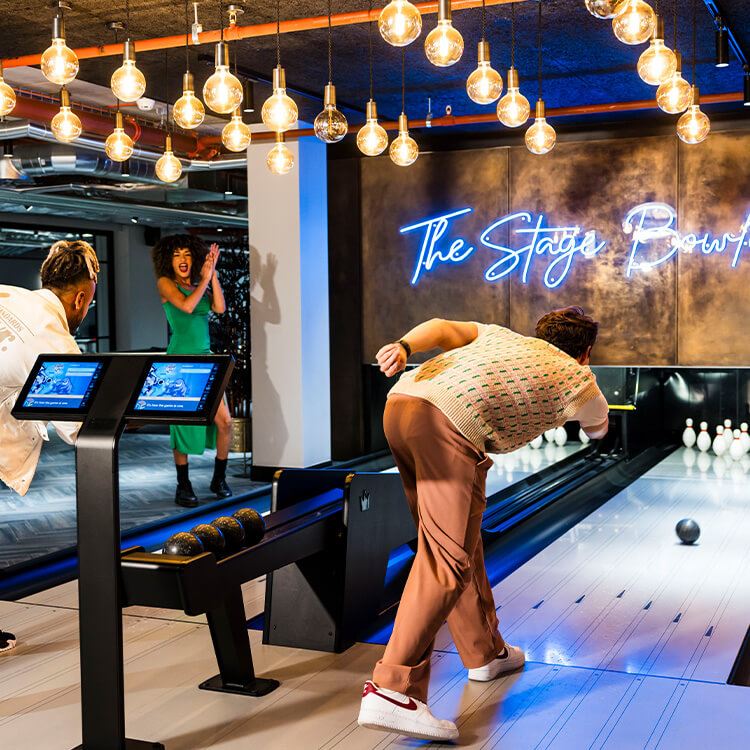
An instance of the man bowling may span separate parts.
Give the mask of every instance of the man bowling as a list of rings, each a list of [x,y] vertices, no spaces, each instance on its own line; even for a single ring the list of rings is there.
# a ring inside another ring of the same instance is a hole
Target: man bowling
[[[491,587],[485,570],[481,533],[486,473],[492,462],[487,453],[508,453],[525,445],[545,431],[575,419],[591,438],[602,438],[608,430],[608,406],[587,363],[599,326],[579,308],[572,307],[548,313],[537,322],[536,337],[526,337],[501,326],[433,319],[414,327],[400,341],[386,345],[376,354],[381,371],[390,377],[404,369],[409,354],[439,348],[444,351],[401,377],[389,393],[384,414],[384,430],[403,483],[418,532],[418,548],[395,619],[393,633],[370,681],[366,681],[358,721],[361,726],[428,740],[453,740],[459,736],[455,722],[434,717],[427,705],[432,648],[438,630],[446,620],[470,681],[488,681],[523,667],[526,658],[520,648],[505,643],[500,634]]]

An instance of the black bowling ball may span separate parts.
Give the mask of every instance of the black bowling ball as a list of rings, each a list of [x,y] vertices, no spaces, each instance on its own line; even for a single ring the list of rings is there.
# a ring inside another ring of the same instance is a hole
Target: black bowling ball
[[[696,521],[692,519],[687,518],[679,521],[676,526],[676,533],[680,540],[685,544],[692,544],[700,537],[700,527]]]
[[[162,550],[163,554],[182,556],[192,556],[197,555],[203,552],[204,548],[201,540],[191,533],[183,532],[178,532],[167,539],[164,544]]]
[[[226,542],[225,551],[227,555],[233,554],[242,548],[244,540],[244,530],[240,522],[235,518],[228,516],[215,518],[210,524],[220,530],[224,537]]]
[[[266,528],[264,519],[258,512],[250,508],[242,508],[233,513],[233,517],[237,519],[241,524],[244,530],[245,537],[244,542],[244,546],[252,546],[261,541],[265,533]]]
[[[199,524],[190,530],[190,533],[196,536],[202,542],[205,551],[214,553],[217,557],[222,555],[226,547],[226,541],[222,532],[219,528],[209,524]]]

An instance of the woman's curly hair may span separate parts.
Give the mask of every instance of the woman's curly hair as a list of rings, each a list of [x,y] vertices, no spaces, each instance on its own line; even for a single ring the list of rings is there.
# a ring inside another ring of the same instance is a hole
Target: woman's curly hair
[[[155,273],[157,278],[164,277],[174,280],[175,276],[172,264],[173,255],[177,250],[185,248],[190,250],[192,259],[191,270],[191,283],[195,285],[200,284],[200,272],[207,254],[206,244],[200,238],[187,234],[176,234],[161,238],[152,249],[151,254]]]

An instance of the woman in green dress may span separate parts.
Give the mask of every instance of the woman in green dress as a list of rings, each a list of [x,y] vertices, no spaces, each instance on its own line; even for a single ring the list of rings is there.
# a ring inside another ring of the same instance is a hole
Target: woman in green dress
[[[207,251],[203,241],[189,235],[172,235],[161,239],[152,249],[152,257],[158,282],[158,289],[168,322],[172,332],[167,350],[168,354],[210,354],[208,312],[221,313],[225,312],[225,301],[215,268],[220,249],[213,243]],[[207,427],[170,425],[171,446],[173,450],[177,474],[176,504],[186,507],[195,507],[199,503],[190,483],[188,472],[188,454],[199,455],[207,448],[216,450],[215,469],[209,489],[219,497],[229,497],[232,493],[225,480],[225,476],[230,439],[231,419],[226,402],[222,401],[213,424]]]

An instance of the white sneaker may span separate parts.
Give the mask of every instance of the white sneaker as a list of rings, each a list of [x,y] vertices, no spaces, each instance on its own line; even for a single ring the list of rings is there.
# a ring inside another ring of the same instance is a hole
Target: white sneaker
[[[468,670],[468,679],[476,681],[490,681],[501,675],[523,667],[525,663],[525,656],[523,651],[519,647],[511,646],[506,644],[503,653],[484,666]]]
[[[358,721],[359,725],[367,728],[397,733],[410,737],[427,740],[456,740],[459,734],[455,722],[435,718],[425,703],[395,691],[377,687],[371,680],[365,683]]]

